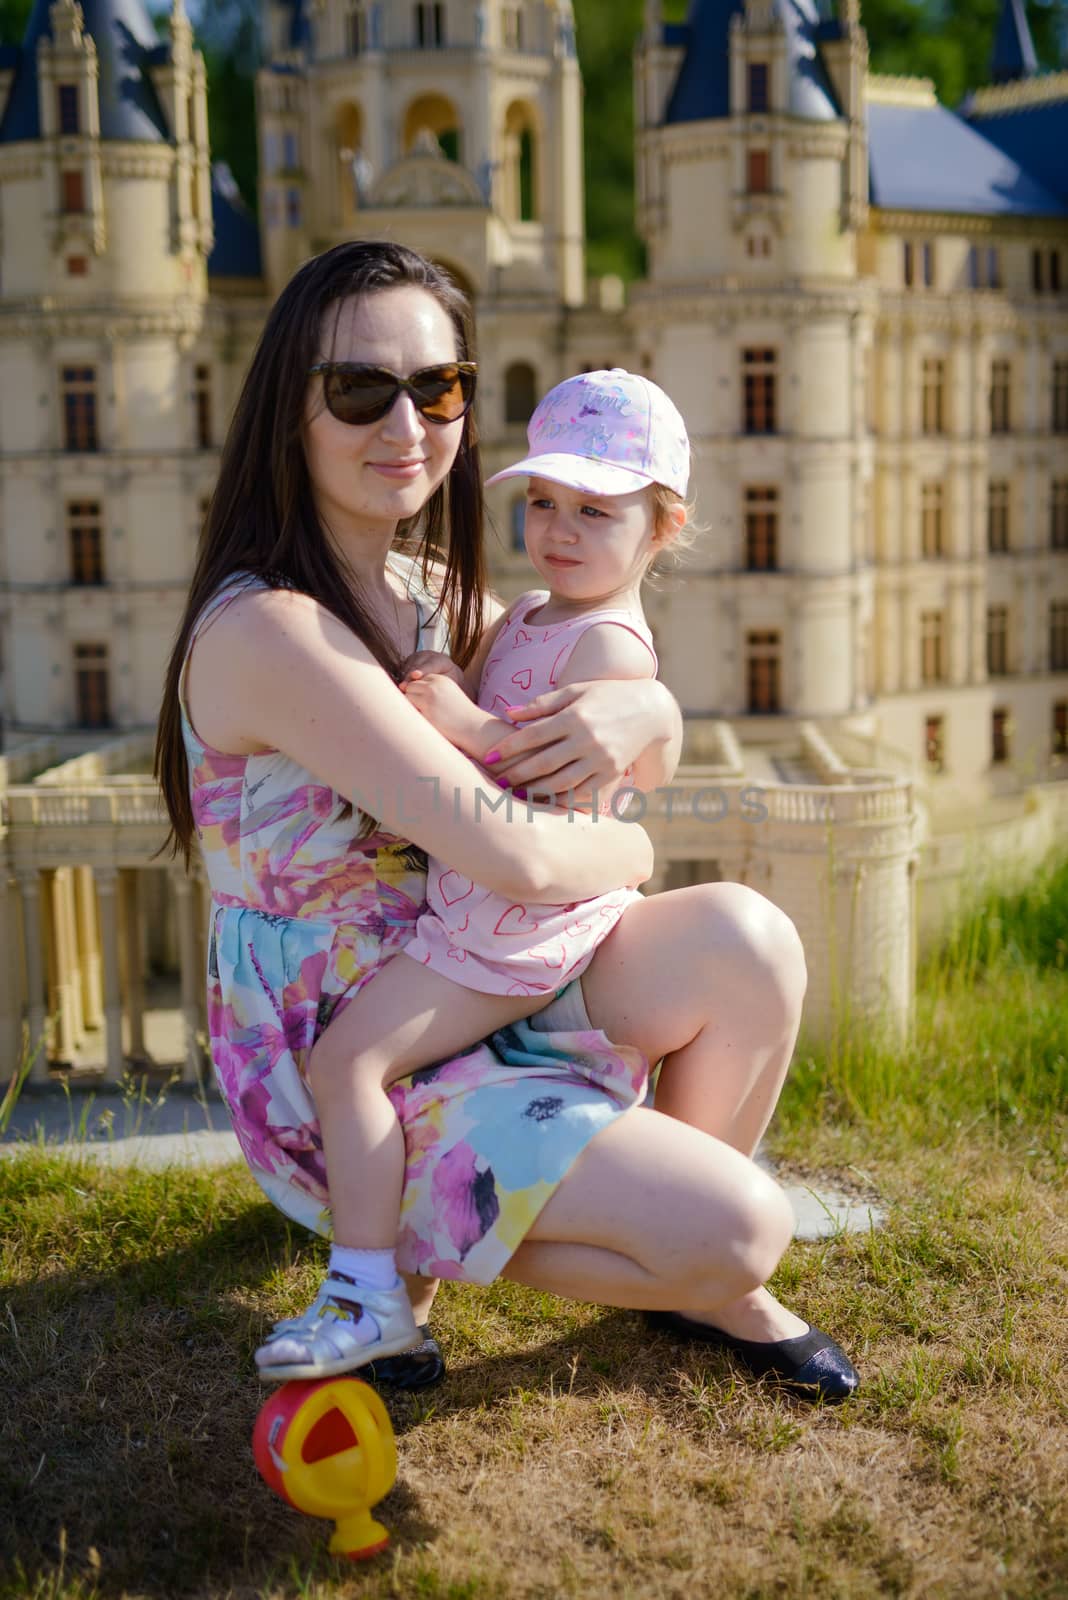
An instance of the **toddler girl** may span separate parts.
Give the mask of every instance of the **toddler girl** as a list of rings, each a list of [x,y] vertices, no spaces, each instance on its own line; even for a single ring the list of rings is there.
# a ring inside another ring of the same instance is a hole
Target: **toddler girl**
[[[322,1128],[334,1227],[329,1273],[315,1301],[303,1316],[281,1322],[255,1356],[262,1378],[272,1381],[329,1376],[399,1352],[421,1339],[394,1262],[404,1163],[403,1137],[386,1090],[393,1082],[434,1061],[447,1059],[510,1023],[539,1012],[535,1027],[590,1027],[579,991],[562,992],[580,976],[637,891],[629,885],[592,900],[563,906],[512,902],[475,884],[441,862],[430,861],[425,911],[410,942],[334,1018],[314,1047],[308,1070]],[[616,368],[570,378],[546,395],[530,420],[527,457],[488,480],[528,477],[525,543],[532,564],[549,587],[520,595],[495,626],[474,702],[467,694],[463,673],[447,657],[423,653],[413,659],[402,689],[425,717],[457,747],[491,772],[498,759],[494,746],[512,729],[508,714],[540,694],[573,682],[654,677],[658,665],[640,602],[640,585],[652,561],[685,527],[690,450],[683,419],[663,391],[643,377]]]

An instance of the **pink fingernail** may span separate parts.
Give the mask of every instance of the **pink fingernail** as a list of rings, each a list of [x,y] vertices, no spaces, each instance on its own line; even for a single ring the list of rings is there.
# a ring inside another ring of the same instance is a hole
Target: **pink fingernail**
[[[508,715],[514,715],[525,709],[521,706],[508,706],[505,708]]]
[[[514,795],[522,800],[527,800],[527,791],[522,788],[514,788],[512,791]]]
[[[484,764],[491,766],[498,763],[502,759],[501,754],[497,749],[487,754],[484,758]]]

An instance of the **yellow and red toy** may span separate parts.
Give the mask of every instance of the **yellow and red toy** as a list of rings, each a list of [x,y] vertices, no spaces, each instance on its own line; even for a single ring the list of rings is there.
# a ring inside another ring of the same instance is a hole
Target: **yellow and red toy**
[[[355,1559],[371,1558],[388,1546],[389,1532],[370,1516],[370,1508],[386,1495],[396,1479],[397,1461],[394,1435],[387,1411],[375,1390],[359,1379],[347,1376],[322,1380],[292,1381],[280,1386],[260,1411],[253,1433],[253,1450],[257,1467],[270,1488],[298,1510],[337,1522],[329,1547],[331,1553]]]

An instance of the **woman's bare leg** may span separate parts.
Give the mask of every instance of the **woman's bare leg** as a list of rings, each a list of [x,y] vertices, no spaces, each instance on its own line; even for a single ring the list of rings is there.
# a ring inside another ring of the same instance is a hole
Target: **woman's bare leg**
[[[312,1050],[307,1074],[320,1120],[336,1244],[364,1249],[392,1248],[396,1240],[405,1164],[404,1137],[385,1089],[394,1081],[434,1061],[445,1060],[503,1026],[535,1011],[551,997],[489,995],[462,987],[401,954],[393,959],[331,1020]]]
[[[632,1308],[670,1308],[719,1319],[720,1308],[756,1290],[773,1271],[792,1235],[794,1217],[780,1188],[752,1162],[725,1144],[654,1110],[635,1108],[593,1137],[541,1212],[530,1233],[508,1263],[504,1275],[533,1287],[584,1300]]]
[[[766,898],[740,884],[702,885],[649,897],[631,906],[597,952],[581,983],[590,1019],[616,1042],[634,1045],[653,1061],[664,1058],[656,1094],[657,1109],[751,1156],[774,1110],[796,1041],[806,981],[803,948],[791,921]],[[796,1336],[808,1326],[761,1288],[718,1307],[715,1324],[740,1338],[775,1340]]]

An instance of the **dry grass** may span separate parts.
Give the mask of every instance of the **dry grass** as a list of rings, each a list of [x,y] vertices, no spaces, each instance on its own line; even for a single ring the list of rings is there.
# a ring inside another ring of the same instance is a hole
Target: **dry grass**
[[[777,1131],[779,1148],[804,1177],[875,1188],[890,1210],[885,1229],[792,1249],[775,1286],[797,1310],[842,1338],[864,1373],[862,1393],[846,1407],[811,1410],[745,1380],[725,1357],[648,1335],[635,1315],[572,1305],[511,1287],[443,1290],[434,1324],[450,1359],[450,1381],[423,1398],[391,1398],[402,1471],[380,1514],[394,1536],[390,1552],[366,1568],[336,1564],[324,1552],[324,1529],[274,1500],[254,1472],[248,1440],[262,1395],[249,1358],[266,1322],[306,1299],[322,1258],[263,1201],[245,1173],[119,1174],[37,1153],[0,1164],[0,1379],[0,1600],[137,1596],[424,1597],[428,1600],[572,1596],[695,1597],[965,1597],[972,1600],[1051,1600],[1068,1595],[1068,1218],[1064,1201],[1064,962],[1021,958],[968,973],[974,994],[930,981],[917,1046],[897,1063],[902,1094],[880,1092],[888,1067],[868,1056],[801,1066]]]

